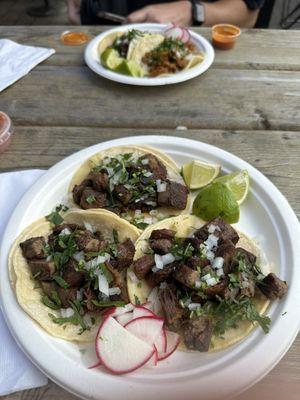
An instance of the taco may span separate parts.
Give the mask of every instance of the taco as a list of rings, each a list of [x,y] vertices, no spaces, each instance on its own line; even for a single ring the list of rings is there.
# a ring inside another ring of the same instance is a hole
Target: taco
[[[116,72],[137,77],[151,76],[150,77],[171,75],[177,72],[191,68],[200,63],[204,60],[204,54],[200,52],[192,41],[190,34],[186,28],[177,28],[173,26],[159,33],[142,31],[136,29],[132,29],[125,32],[114,32],[105,37],[98,45],[98,53],[103,66]]]
[[[75,173],[69,186],[69,193],[72,206],[84,209],[105,209],[116,213],[122,217],[129,220],[141,229],[164,218],[188,212],[190,207],[190,195],[177,166],[173,160],[165,154],[151,147],[141,146],[121,146],[104,150],[94,155],[83,163]]]
[[[44,329],[52,335],[70,341],[86,342],[94,340],[102,313],[108,307],[125,305],[128,301],[125,270],[132,262],[134,254],[134,243],[139,235],[139,230],[113,213],[71,210],[62,217],[57,213],[51,220],[58,224],[54,225],[45,218],[40,219],[26,228],[14,242],[9,255],[9,261],[10,279],[20,306]]]
[[[206,224],[195,216],[183,215],[162,221],[146,229],[136,243],[136,251],[132,267],[127,272],[128,291],[131,302],[136,303],[152,302],[155,311],[164,317],[169,329],[181,334],[183,350],[215,351],[224,349],[243,339],[259,324],[266,333],[269,329],[270,319],[263,315],[271,300],[283,297],[288,286],[274,274],[269,272],[269,267],[265,264],[258,248],[252,240],[218,217]]]

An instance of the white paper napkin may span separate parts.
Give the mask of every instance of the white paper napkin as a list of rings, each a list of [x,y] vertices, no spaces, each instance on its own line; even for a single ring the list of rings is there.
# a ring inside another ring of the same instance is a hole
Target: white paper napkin
[[[0,39],[0,92],[18,80],[25,75],[38,64],[52,55],[56,51],[53,49],[44,48],[38,47],[21,45],[13,41],[6,39]]]
[[[18,347],[10,333],[7,327],[0,309],[0,397],[18,391],[42,386],[47,384],[47,379],[26,357]],[[0,174],[0,241],[1,241],[4,230],[11,214],[21,197],[27,190],[45,171],[40,170],[29,170]]]

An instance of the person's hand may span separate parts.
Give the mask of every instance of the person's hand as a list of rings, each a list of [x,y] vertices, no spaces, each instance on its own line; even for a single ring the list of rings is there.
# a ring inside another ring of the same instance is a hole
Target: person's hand
[[[68,12],[68,17],[71,24],[75,25],[79,25],[81,24],[80,13],[80,8],[81,0],[66,0],[67,4]]]
[[[192,6],[190,1],[178,1],[162,4],[156,4],[145,7],[130,14],[127,18],[125,22],[130,23],[146,22],[165,23],[173,22],[174,23],[183,26],[188,26],[192,24]]]

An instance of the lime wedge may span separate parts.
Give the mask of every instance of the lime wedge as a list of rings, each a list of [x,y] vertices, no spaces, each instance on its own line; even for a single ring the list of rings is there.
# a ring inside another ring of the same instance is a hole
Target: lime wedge
[[[144,71],[142,67],[134,61],[128,61],[124,60],[113,70],[116,72],[127,75],[135,77],[140,77],[144,76]]]
[[[104,66],[109,69],[114,70],[121,64],[124,59],[123,58],[119,56],[119,54],[115,49],[111,48],[107,48],[101,55],[101,61]]]
[[[219,216],[229,223],[234,223],[238,222],[240,213],[238,204],[232,192],[228,188],[225,184],[218,182],[214,182],[201,190],[196,197],[193,204],[193,214],[205,220],[205,221],[209,221]]]
[[[196,160],[191,162],[183,165],[182,170],[183,176],[185,181],[187,185],[190,189],[198,189],[204,187],[210,183],[219,175],[221,167],[219,165],[215,165]]]
[[[247,170],[240,170],[242,171],[237,171],[217,178],[215,182],[219,182],[224,184],[230,189],[233,194],[239,205],[242,204],[245,199],[246,198],[249,191],[250,183],[250,179],[249,174]]]

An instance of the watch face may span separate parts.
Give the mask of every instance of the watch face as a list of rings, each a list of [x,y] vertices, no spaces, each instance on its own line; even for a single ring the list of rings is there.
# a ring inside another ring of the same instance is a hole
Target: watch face
[[[205,18],[204,12],[204,8],[203,5],[199,4],[196,4],[195,8],[196,12],[196,16],[195,16],[196,21],[200,22],[204,22]]]

